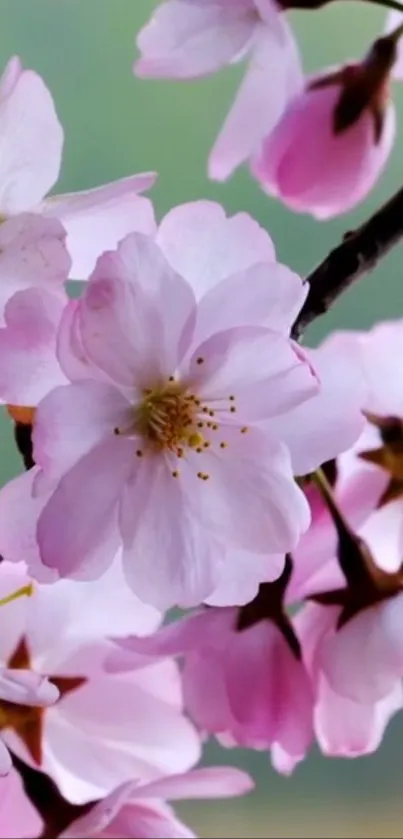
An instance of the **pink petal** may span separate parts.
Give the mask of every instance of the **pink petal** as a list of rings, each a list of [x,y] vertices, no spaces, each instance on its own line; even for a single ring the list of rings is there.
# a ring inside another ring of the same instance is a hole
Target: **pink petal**
[[[56,388],[43,399],[37,409],[33,434],[34,454],[35,461],[43,468],[47,475],[56,479],[102,441],[113,438],[115,428],[125,428],[128,422],[130,405],[121,393],[111,385],[101,382],[86,380]],[[124,445],[126,441],[115,437],[115,441]]]
[[[15,87],[23,72],[23,68],[19,57],[15,55],[8,62],[0,79],[0,101],[11,94]]]
[[[56,338],[57,330],[65,304],[62,296],[49,293],[43,289],[33,288],[17,293],[8,301],[5,311],[6,328],[0,328],[0,353],[2,360],[0,372],[0,395],[4,402],[15,405],[34,406],[53,388],[66,382],[56,357]]]
[[[200,758],[200,742],[196,731],[177,707],[164,700],[163,685],[174,666],[170,661],[152,666],[158,669],[160,691],[158,696],[137,681],[137,673],[124,675],[96,674],[78,691],[72,692],[46,714],[46,738],[48,743],[49,769],[45,762],[44,771],[50,771],[50,760],[55,761],[51,773],[65,796],[76,803],[90,800],[110,792],[116,785],[135,776],[151,781],[160,775],[186,771]],[[77,777],[85,783],[77,784]],[[105,740],[109,745],[105,753]],[[87,655],[92,656],[90,647]]]
[[[114,380],[131,387],[149,386],[153,379],[158,381],[161,376],[168,376],[174,372],[181,354],[181,342],[185,326],[194,312],[194,297],[188,284],[172,270],[159,249],[151,239],[140,234],[131,234],[120,243],[117,252],[110,252],[101,257],[80,306],[81,333],[83,345],[91,360],[95,363]]]
[[[57,338],[57,357],[61,368],[66,376],[72,382],[83,379],[98,379],[104,381],[110,379],[97,367],[91,362],[83,346],[80,327],[80,313],[81,299],[70,299],[65,307],[59,327]]]
[[[252,780],[248,774],[238,769],[224,766],[225,767],[207,767],[193,770],[181,775],[172,775],[139,787],[134,791],[141,798],[161,798],[169,800],[177,800],[232,797],[242,795],[250,791],[254,785]]]
[[[53,185],[57,179],[60,167],[63,142],[63,131],[57,116],[51,95],[40,76],[31,70],[23,70],[15,64],[6,68],[6,79],[3,75],[0,103],[0,140],[2,152],[0,166],[0,203],[1,213],[6,215],[19,213],[33,208]]]
[[[153,172],[127,177],[103,186],[81,192],[55,196],[47,199],[41,206],[42,213],[47,216],[59,218],[67,232],[67,247],[72,260],[70,279],[87,279],[94,268],[97,259],[103,252],[116,248],[120,240],[130,233],[135,231],[150,235],[154,234],[156,227],[152,204],[148,199],[139,197],[139,193],[147,190],[153,185],[156,176]]]
[[[59,691],[55,686],[44,677],[29,670],[14,670],[0,667],[0,699],[21,705],[38,706],[45,706],[51,705],[59,698]]]
[[[40,835],[44,824],[38,813],[28,798],[24,790],[21,778],[16,769],[12,769],[7,777],[0,780],[0,839],[26,839]],[[3,744],[0,751],[3,752]],[[7,760],[11,763],[9,756]]]
[[[231,275],[210,289],[202,298],[198,306],[196,326],[193,341],[205,340],[216,332],[235,327],[254,325],[262,325],[276,332],[289,332],[292,325],[305,299],[308,289],[296,274],[285,266],[273,262],[269,265],[263,262],[249,267],[243,272]]]
[[[192,839],[195,835],[176,819],[173,811],[161,802],[156,801],[144,803],[140,801],[126,801],[130,790],[134,785],[129,783],[121,786],[105,799],[99,802],[85,815],[75,820],[60,836],[66,839],[80,839],[87,837],[102,837],[117,836],[127,839],[134,836],[138,839]]]
[[[282,335],[260,327],[235,327],[225,331],[217,333],[195,348],[184,375],[189,377],[199,396],[213,410],[217,409],[217,421],[234,422],[241,426],[246,422],[265,419],[294,407],[318,392],[318,383],[310,365],[306,364],[294,345]],[[229,395],[235,395],[235,412],[231,417]],[[198,362],[203,357],[203,363]]]
[[[8,300],[15,292],[36,286],[58,293],[62,290],[63,284],[69,274],[70,260],[65,245],[65,231],[57,219],[44,219],[37,215],[25,213],[3,222],[0,227],[0,323],[4,322],[3,317],[4,308]]]
[[[264,554],[288,551],[295,547],[300,535],[309,526],[309,509],[304,496],[293,480],[288,453],[283,446],[269,438],[262,432],[252,428],[244,436],[237,430],[227,428],[224,433],[229,448],[204,451],[202,457],[196,454],[187,456],[194,471],[194,476],[187,476],[189,499],[195,513],[205,525],[221,540],[225,540],[229,546]],[[196,472],[200,469],[210,475],[210,481],[197,481]]]
[[[401,625],[403,618],[403,600],[400,594],[395,598],[361,612],[336,633],[328,637],[322,645],[321,654],[322,667],[332,689],[344,696],[358,702],[371,703],[385,697],[394,687],[403,674],[403,645],[401,639]],[[356,661],[360,662],[359,669]]]
[[[368,388],[368,392],[365,407],[376,413],[383,415],[403,415],[403,389],[396,377],[394,368],[393,359],[403,353],[403,320],[395,320],[376,324],[373,328],[366,332],[353,333],[351,338],[352,352],[359,352],[359,359]]]
[[[170,211],[162,220],[157,236],[157,241],[172,267],[190,283],[198,301],[207,292],[214,288],[221,280],[244,271],[256,264],[262,262],[274,263],[275,257],[274,246],[267,232],[253,219],[245,213],[239,213],[229,219],[220,205],[210,201],[198,201],[179,206]]]
[[[210,73],[231,62],[245,47],[253,34],[255,23],[253,16],[249,15],[251,3],[244,0],[229,4],[225,2],[195,4],[186,0],[170,0],[157,7],[150,21],[139,33],[136,43],[142,55],[134,65],[134,72],[141,77],[164,77],[180,79],[196,77]]]
[[[121,524],[124,543],[123,563],[127,581],[134,591],[144,602],[149,603],[162,611],[175,605],[186,607],[199,604],[216,586],[223,554],[223,549],[202,527],[189,506],[186,485],[181,478],[181,469],[177,478],[172,477],[171,469],[162,460],[156,459],[143,464],[141,477],[126,492],[121,514]],[[141,506],[137,501],[140,494]]]
[[[325,755],[344,757],[356,757],[375,752],[380,745],[388,723],[395,713],[402,708],[403,703],[402,688],[401,684],[396,684],[390,693],[384,698],[373,704],[356,703],[333,692],[324,677],[321,683],[319,698],[315,713],[315,726],[316,734],[320,748]]]
[[[98,444],[79,460],[61,479],[39,517],[37,535],[42,562],[48,567],[57,569],[60,576],[83,575],[88,579],[97,579],[110,564],[117,547],[116,516],[119,497],[131,466],[132,442],[113,437]]]
[[[388,12],[386,20],[385,30],[385,34],[389,34],[398,28],[403,22],[403,13],[398,11],[393,10]],[[402,39],[401,36],[397,42],[397,58],[392,70],[392,77],[398,80],[403,80],[403,48]]]
[[[354,346],[340,334],[325,342],[318,350],[308,350],[308,356],[319,378],[320,386],[317,393],[310,399],[298,404],[287,413],[276,416],[270,420],[269,427],[271,432],[285,443],[290,450],[294,472],[298,475],[303,475],[315,470],[318,466],[343,452],[356,442],[364,426],[364,417],[362,411],[366,393],[365,383]]]
[[[278,18],[270,25],[262,25],[256,29],[254,44],[249,66],[242,84],[215,144],[209,158],[209,177],[221,181],[226,180],[238,166],[257,152],[263,139],[268,136],[278,121],[286,106],[290,97],[302,87],[302,73],[296,46],[287,24],[282,20],[282,34],[278,32],[280,15],[273,2],[272,16]],[[275,83],[268,83],[268,79],[275,79]]]
[[[34,468],[21,474],[4,485],[0,491],[0,554],[7,560],[13,563],[27,563],[31,575],[36,579],[44,580],[43,571],[47,578],[54,579],[54,574],[42,566],[39,554],[36,536],[36,529],[38,517],[48,497],[37,498],[33,497],[33,485],[40,469]]]
[[[278,554],[265,557],[236,549],[229,551],[221,570],[219,583],[212,595],[208,597],[206,602],[211,606],[222,606],[242,605],[253,600],[258,591],[260,583],[273,581],[279,577],[284,567],[284,554]]]

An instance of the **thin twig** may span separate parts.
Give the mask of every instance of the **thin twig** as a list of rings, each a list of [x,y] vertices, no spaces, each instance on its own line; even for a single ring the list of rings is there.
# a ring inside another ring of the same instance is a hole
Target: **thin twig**
[[[295,339],[300,338],[304,330],[318,317],[327,312],[336,299],[355,282],[374,268],[377,264],[403,237],[403,187],[366,222],[355,231],[346,234],[341,244],[331,251],[324,261],[304,280],[310,287],[305,303],[293,327],[292,334]]]

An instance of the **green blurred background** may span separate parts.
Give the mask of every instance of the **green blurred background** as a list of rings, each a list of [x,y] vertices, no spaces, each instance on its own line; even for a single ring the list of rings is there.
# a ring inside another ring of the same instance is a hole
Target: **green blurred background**
[[[403,177],[402,153],[403,136],[399,140],[386,171],[372,196],[353,213],[328,223],[317,223],[308,217],[295,215],[261,193],[245,169],[224,185],[210,184],[206,177],[206,157],[243,71],[236,66],[208,79],[186,83],[136,81],[131,74],[135,34],[148,17],[155,4],[152,0],[0,0],[0,65],[17,52],[25,64],[41,73],[52,91],[66,135],[64,162],[58,192],[82,189],[135,172],[157,169],[160,178],[152,193],[159,216],[178,203],[199,198],[218,199],[229,212],[248,211],[271,232],[280,258],[303,275],[319,261],[346,231],[362,221],[397,188]],[[213,746],[207,757],[217,762],[235,762],[253,772],[258,788],[249,798],[234,802],[183,806],[181,810],[200,835],[207,837],[348,837],[403,836],[403,717],[390,724],[384,743],[375,756],[353,761],[328,760],[314,752],[289,780],[277,776],[270,767],[267,755],[217,750]],[[367,4],[345,0],[319,12],[294,14],[292,18],[302,52],[307,71],[361,55],[383,27],[384,11]],[[308,338],[314,344],[331,329],[342,327],[365,327],[380,319],[403,315],[403,277],[402,250],[395,250],[374,273],[346,295],[327,317],[313,327]],[[10,424],[3,416],[0,426],[0,466],[3,481],[21,468],[14,449]],[[393,91],[403,134],[403,89],[397,83]]]

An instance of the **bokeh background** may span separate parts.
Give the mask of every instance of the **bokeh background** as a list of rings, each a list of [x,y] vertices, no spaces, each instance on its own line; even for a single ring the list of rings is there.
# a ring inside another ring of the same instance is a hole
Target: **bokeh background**
[[[403,178],[403,87],[396,83],[393,92],[399,117],[399,138],[387,169],[373,195],[354,212],[331,222],[318,223],[306,216],[294,215],[261,192],[244,169],[224,186],[208,182],[206,175],[206,157],[242,74],[241,65],[207,79],[183,84],[134,80],[131,72],[135,35],[156,4],[151,0],[0,0],[0,65],[17,52],[25,64],[42,74],[53,93],[66,136],[64,161],[58,191],[70,191],[90,187],[137,171],[158,170],[159,178],[153,196],[159,217],[175,204],[199,198],[218,199],[229,212],[248,211],[271,232],[280,258],[303,275],[319,262],[345,231],[360,223],[395,190]],[[188,804],[180,808],[190,823],[203,837],[403,837],[403,720],[401,716],[390,725],[384,743],[375,756],[350,761],[328,760],[314,752],[289,780],[279,777],[271,769],[267,755],[209,748],[207,759],[217,762],[232,762],[253,772],[258,788],[248,799],[210,804]],[[383,28],[385,11],[368,4],[345,0],[320,11],[291,15],[307,72],[360,55]],[[403,250],[395,249],[372,275],[351,291],[308,333],[307,340],[315,344],[332,328],[366,327],[378,320],[403,315]],[[0,417],[0,479],[6,480],[20,469],[8,419]],[[403,359],[395,359],[402,375]]]

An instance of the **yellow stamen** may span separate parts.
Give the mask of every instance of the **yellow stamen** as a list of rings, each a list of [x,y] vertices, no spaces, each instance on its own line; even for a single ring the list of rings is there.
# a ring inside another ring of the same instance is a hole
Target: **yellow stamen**
[[[0,599],[0,607],[8,604],[24,596],[31,597],[34,591],[33,587],[33,583],[29,583],[10,594]]]

